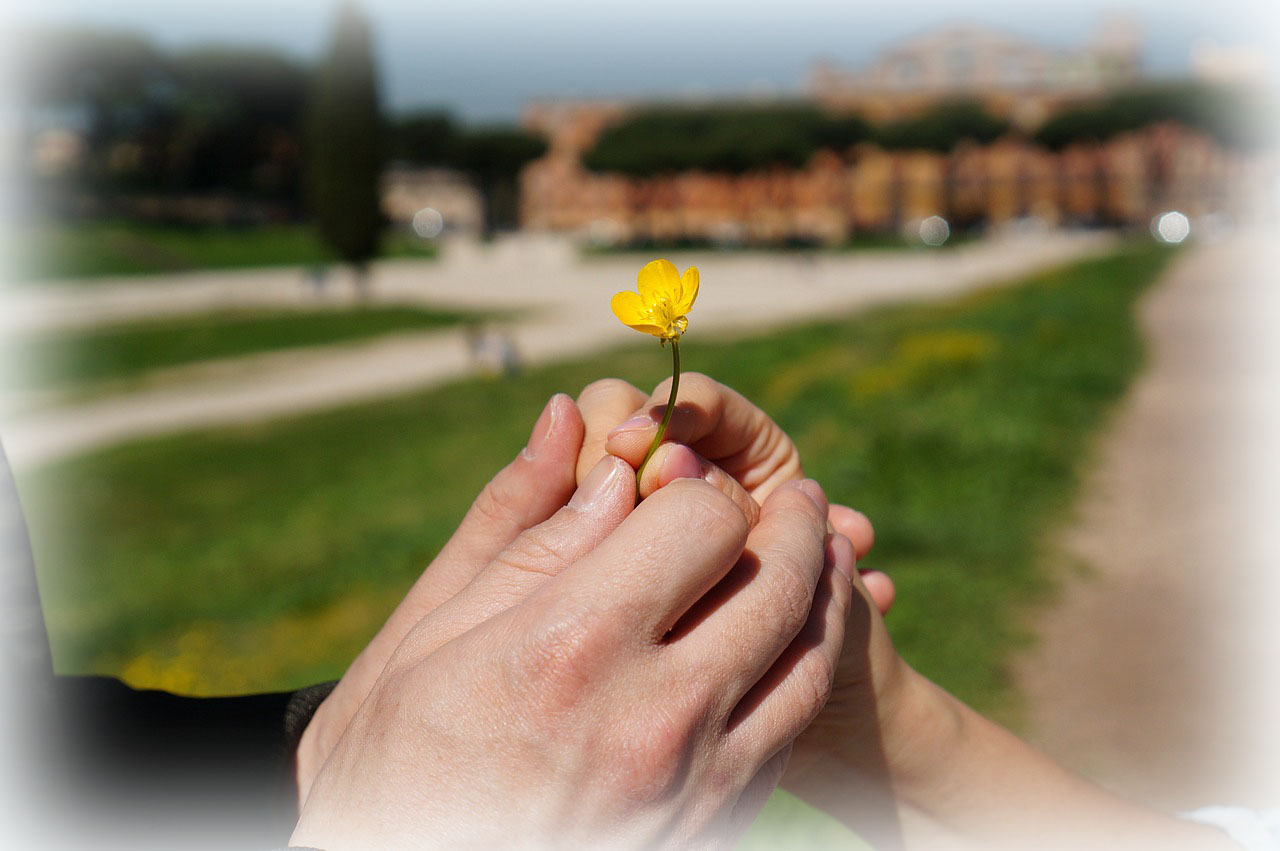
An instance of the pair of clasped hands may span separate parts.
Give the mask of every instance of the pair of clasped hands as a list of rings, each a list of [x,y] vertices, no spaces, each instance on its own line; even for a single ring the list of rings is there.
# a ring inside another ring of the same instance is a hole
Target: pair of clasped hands
[[[859,575],[854,563],[872,545],[873,531],[864,515],[828,502],[818,483],[803,479],[798,451],[784,432],[744,397],[704,376],[687,374],[665,442],[646,467],[638,498],[635,471],[653,437],[669,387],[661,385],[651,398],[617,379],[592,383],[576,401],[558,394],[546,404],[523,451],[485,487],[445,547],[319,709],[298,747],[297,778],[303,806],[292,844],[329,849],[360,848],[719,845],[731,842],[748,826],[791,762],[793,774],[828,749],[832,729],[854,738],[874,729],[877,698],[900,673],[879,615],[892,603],[893,586],[884,574]]]
[[[874,538],[869,521],[851,508],[830,504],[817,482],[804,479],[797,450],[785,433],[747,399],[703,375],[686,374],[667,436],[637,486],[635,473],[656,431],[668,386],[649,397],[620,380],[597,381],[574,400],[557,394],[537,419],[526,448],[484,488],[456,532],[315,714],[298,747],[296,770],[302,812],[291,845],[324,849],[519,848],[720,848],[739,838],[777,784],[842,820],[876,848],[927,847],[1002,849],[1156,848],[1204,851],[1232,847],[1221,831],[1138,807],[1078,778],[925,679],[896,655],[882,621],[895,593],[888,576],[855,568]]]

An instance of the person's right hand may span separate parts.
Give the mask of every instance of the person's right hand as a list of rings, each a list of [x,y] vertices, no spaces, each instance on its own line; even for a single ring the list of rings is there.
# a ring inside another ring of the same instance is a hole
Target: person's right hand
[[[640,497],[646,497],[668,481],[683,477],[702,478],[732,498],[753,522],[760,504],[776,486],[805,476],[798,450],[789,435],[755,404],[731,388],[701,373],[682,373],[677,404],[662,445],[650,461],[639,484]],[[579,482],[606,453],[621,457],[637,469],[643,460],[664,413],[669,395],[670,379],[663,380],[650,395],[620,379],[608,378],[595,381],[580,392],[577,401],[585,425],[576,471]],[[833,530],[849,538],[860,561],[874,545],[874,529],[865,515],[849,506],[832,504],[829,519]],[[891,578],[880,571],[859,571],[882,616],[892,607],[896,591]]]
[[[882,619],[894,601],[895,589],[890,577],[878,571],[859,571],[844,650],[836,672],[833,696],[811,728],[798,738],[784,785],[808,801],[854,821],[870,836],[891,846],[896,839],[894,826],[883,821],[886,813],[894,814],[885,749],[891,746],[904,764],[917,755],[909,731],[900,737],[895,732],[909,727],[891,716],[908,702],[903,695],[919,679],[895,652]],[[640,493],[647,496],[675,476],[700,477],[731,498],[750,516],[753,507],[778,487],[803,475],[799,454],[789,436],[767,414],[736,391],[702,374],[683,374],[676,408],[664,443],[651,460],[640,484]],[[579,475],[606,452],[623,458],[636,467],[643,458],[665,409],[670,385],[666,380],[647,396],[626,382],[608,378],[587,386],[577,399],[586,430],[578,463]],[[849,559],[860,560],[874,544],[874,530],[864,514],[846,506],[830,505],[828,521],[838,535],[836,547],[850,547]],[[838,752],[840,782],[830,780],[831,757]],[[859,794],[849,795],[849,779],[854,778]]]
[[[852,596],[853,550],[847,539],[827,534],[825,497],[813,481],[780,484],[766,500],[754,529],[733,501],[703,481],[680,479],[655,492],[595,547],[552,576],[511,574],[509,559],[499,557],[462,592],[424,618],[396,649],[312,788],[291,844],[330,849],[456,847],[719,847],[729,844],[749,823],[779,778],[792,741],[820,711],[829,693]],[[520,585],[507,607],[458,635],[455,610],[466,610],[471,589],[495,582]],[[614,479],[634,501],[634,478]],[[556,540],[534,528],[530,540]]]

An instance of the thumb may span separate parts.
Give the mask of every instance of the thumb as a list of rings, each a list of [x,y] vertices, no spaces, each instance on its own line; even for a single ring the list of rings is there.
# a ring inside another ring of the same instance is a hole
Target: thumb
[[[574,493],[574,467],[583,436],[583,422],[578,408],[567,395],[557,394],[551,398],[536,422],[527,445],[508,466],[487,483],[454,533],[396,610],[384,630],[390,633],[394,647],[417,621],[465,587],[475,575],[521,532],[549,518]]]

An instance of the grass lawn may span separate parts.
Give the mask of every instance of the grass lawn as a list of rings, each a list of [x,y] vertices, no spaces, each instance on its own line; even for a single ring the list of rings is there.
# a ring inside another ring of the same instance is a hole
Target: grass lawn
[[[536,414],[553,390],[573,391],[607,373],[650,387],[663,377],[666,361],[655,345],[641,345],[533,371],[516,382],[470,381],[407,397],[279,422],[140,442],[22,475],[19,483],[29,517],[58,670],[119,674],[133,683],[203,693],[293,687],[338,675],[446,538],[481,484],[522,446]],[[1003,666],[1024,639],[1017,618],[1048,584],[1037,568],[1040,544],[1069,504],[1092,433],[1128,386],[1143,357],[1133,306],[1172,254],[1145,244],[1033,277],[1017,288],[991,290],[941,304],[892,308],[731,343],[698,343],[696,315],[683,352],[686,366],[715,376],[754,398],[796,438],[809,473],[824,483],[832,499],[864,509],[877,525],[877,547],[868,563],[891,573],[900,591],[888,623],[900,650],[916,667],[982,710],[1012,718],[1017,705]],[[799,805],[783,796],[771,805],[770,823],[785,822]]]
[[[305,225],[269,225],[250,227],[208,227],[161,225],[121,220],[78,224],[36,225],[16,229],[9,237],[12,243],[13,277],[17,282],[127,275],[141,275],[199,270],[259,267],[281,265],[310,265],[334,262],[331,253],[323,246],[313,227]],[[383,236],[382,257],[435,257],[435,245],[399,231],[389,231]]]
[[[353,308],[285,311],[236,311],[96,327],[48,334],[10,341],[4,348],[23,388],[69,390],[138,378],[153,370],[215,359],[313,345],[359,340],[394,332],[424,330],[464,321],[468,314],[408,307],[358,307]]]

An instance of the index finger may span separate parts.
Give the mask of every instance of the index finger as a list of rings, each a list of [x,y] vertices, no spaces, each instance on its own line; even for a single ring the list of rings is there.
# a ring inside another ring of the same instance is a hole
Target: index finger
[[[681,376],[676,405],[665,439],[686,444],[737,480],[758,502],[762,502],[776,487],[787,481],[804,478],[797,448],[787,434],[763,411],[739,393],[703,374],[687,373]],[[665,409],[670,390],[670,379],[666,379],[654,392],[633,417],[608,434],[605,450],[637,466],[641,462]]]
[[[627,419],[645,399],[645,393],[621,379],[607,378],[595,381],[582,390],[577,400],[578,407],[582,415],[585,431],[576,471],[577,480],[580,484],[586,476],[606,454],[606,439],[611,430]],[[643,451],[641,458],[632,463],[633,468],[638,466],[643,457]]]

